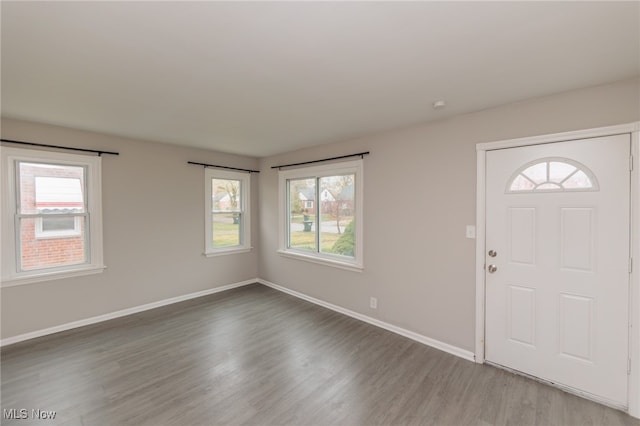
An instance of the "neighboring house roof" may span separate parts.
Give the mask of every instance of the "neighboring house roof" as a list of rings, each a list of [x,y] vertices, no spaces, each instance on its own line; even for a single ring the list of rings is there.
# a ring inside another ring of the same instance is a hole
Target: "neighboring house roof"
[[[327,200],[331,201],[340,200],[352,200],[354,195],[354,185],[350,184],[343,188],[341,192],[336,196],[333,192],[326,188],[322,190],[321,195],[321,199],[326,201]],[[299,198],[304,201],[308,201],[315,200],[315,190],[312,188],[303,188],[299,190]]]
[[[354,186],[355,185],[351,184],[343,188],[337,198],[339,200],[352,200],[354,195]]]
[[[333,193],[329,190],[325,188],[326,189],[323,189],[320,195],[322,201],[334,201],[337,199],[336,198]]]
[[[307,201],[311,201],[315,200],[315,190],[312,188],[304,188],[299,190],[299,199]]]
[[[225,192],[219,192],[213,195],[213,203],[221,201],[226,198],[229,198],[229,194]]]

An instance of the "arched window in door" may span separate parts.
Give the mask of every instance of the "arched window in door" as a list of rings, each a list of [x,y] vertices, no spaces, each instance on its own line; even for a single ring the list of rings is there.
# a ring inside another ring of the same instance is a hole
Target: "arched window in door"
[[[508,182],[505,193],[555,192],[578,191],[599,191],[599,186],[596,177],[590,169],[578,162],[567,158],[553,157],[538,159],[528,163],[519,168],[511,177]]]

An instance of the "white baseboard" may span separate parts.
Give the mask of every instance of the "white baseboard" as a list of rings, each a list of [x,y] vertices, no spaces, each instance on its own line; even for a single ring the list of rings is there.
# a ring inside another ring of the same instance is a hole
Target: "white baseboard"
[[[156,308],[224,291],[252,284],[259,282],[258,278],[221,286],[154,302],[121,310],[76,321],[71,322],[48,328],[6,338],[0,340],[0,347],[9,345],[31,339],[72,329],[102,322]]]
[[[475,356],[473,352],[445,343],[411,331],[350,310],[321,300],[287,288],[262,279],[257,279],[257,282],[264,285],[326,308],[365,322],[408,338],[434,348],[473,362],[475,361]]]
[[[262,279],[257,278],[175,297],[158,301],[76,321],[3,339],[0,340],[0,347],[68,330],[102,322],[164,306],[252,284],[258,283],[326,308],[392,332],[429,346],[473,362],[475,357],[472,352],[437,340],[359,313],[321,300],[270,282]]]

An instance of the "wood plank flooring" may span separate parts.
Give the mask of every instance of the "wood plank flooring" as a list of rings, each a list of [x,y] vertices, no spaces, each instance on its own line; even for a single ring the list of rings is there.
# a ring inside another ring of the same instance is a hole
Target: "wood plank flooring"
[[[57,412],[54,420],[1,420],[4,425],[216,425],[231,424],[268,425],[640,425],[628,415],[519,376],[488,366],[474,364],[370,325],[257,284],[5,347],[1,353],[1,400],[3,409],[32,409],[53,410]]]

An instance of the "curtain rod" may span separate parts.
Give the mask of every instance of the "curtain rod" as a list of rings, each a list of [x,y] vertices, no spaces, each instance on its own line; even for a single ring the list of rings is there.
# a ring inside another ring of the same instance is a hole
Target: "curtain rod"
[[[309,164],[322,162],[334,160],[347,158],[354,157],[359,157],[363,158],[365,154],[368,155],[371,153],[368,151],[364,152],[347,155],[323,159],[304,162],[288,164],[275,166],[270,167],[273,169],[280,169],[286,167],[296,166]]]
[[[115,152],[100,150],[95,150],[80,148],[69,147],[63,146],[44,144],[29,142],[20,141],[5,139],[0,139],[0,142],[33,146],[61,149],[75,151],[97,153],[99,157],[103,154],[115,155],[119,155],[119,153]]]
[[[258,172],[260,171],[247,169],[239,168],[224,166],[209,164],[196,162],[188,161],[187,163],[189,164],[198,165],[202,166],[206,168],[208,167],[224,169],[242,171],[250,173],[260,173]]]

